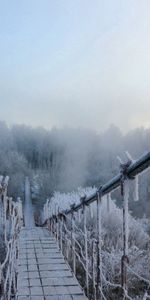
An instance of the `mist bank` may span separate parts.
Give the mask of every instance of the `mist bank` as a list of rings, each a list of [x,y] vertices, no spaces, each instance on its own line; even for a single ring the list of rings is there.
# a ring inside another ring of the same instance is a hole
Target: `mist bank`
[[[15,198],[18,196],[23,197],[24,185],[23,187],[24,176],[30,176],[33,186],[32,193],[35,205],[42,205],[47,197],[51,197],[55,191],[68,192],[75,190],[79,187],[94,186],[100,186],[119,172],[119,163],[117,159],[118,154],[124,160],[126,160],[125,151],[128,150],[135,160],[142,154],[150,149],[150,129],[138,128],[129,132],[124,135],[117,126],[111,125],[109,129],[104,132],[99,134],[91,130],[80,128],[75,129],[69,128],[46,130],[42,128],[32,128],[25,125],[15,125],[9,128],[4,122],[0,122],[0,174],[9,174],[10,178],[9,193]],[[130,202],[130,208],[136,216],[141,216],[144,214],[150,215],[149,203],[150,195],[150,178],[145,174],[141,177],[140,184],[140,200],[137,204]],[[116,196],[119,201],[119,192]]]

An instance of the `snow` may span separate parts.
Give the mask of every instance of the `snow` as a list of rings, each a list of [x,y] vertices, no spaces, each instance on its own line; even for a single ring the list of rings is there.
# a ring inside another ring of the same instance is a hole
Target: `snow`
[[[63,211],[68,209],[74,204],[79,204],[80,202],[80,198],[86,196],[84,195],[89,196],[96,192],[97,191],[96,187],[91,188],[93,187],[81,188],[81,187],[76,190],[78,191],[74,191],[70,193],[65,193],[55,192],[53,196],[50,200],[51,206],[53,211],[51,211],[52,214],[56,212],[58,209],[59,207],[59,211]],[[49,200],[50,199],[46,200],[49,201]]]
[[[139,201],[139,176],[136,176],[133,182],[134,185],[133,190],[133,197],[134,201]]]

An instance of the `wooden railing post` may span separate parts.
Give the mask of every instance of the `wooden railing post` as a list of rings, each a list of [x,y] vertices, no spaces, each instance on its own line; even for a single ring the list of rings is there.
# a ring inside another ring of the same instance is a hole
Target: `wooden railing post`
[[[53,221],[53,216],[51,216],[51,231],[54,236],[54,234]]]
[[[126,174],[126,170],[129,165],[127,164],[121,166],[122,170],[121,190],[121,193],[123,201],[123,254],[121,264],[121,271],[123,295],[123,300],[127,300],[127,265],[129,261],[128,260],[128,236],[129,232],[128,223],[129,223],[128,218],[128,209],[129,191],[129,179]]]
[[[60,237],[60,249],[62,252],[62,246],[63,232],[63,218],[62,213],[59,217],[59,229],[60,235],[59,233]]]
[[[101,274],[102,268],[101,251],[101,187],[97,193],[97,271],[96,294],[96,298],[97,300],[101,300],[102,299],[101,295],[102,287],[102,281]]]
[[[57,218],[55,214],[53,217],[53,225],[54,235],[57,242]]]
[[[4,296],[4,281],[2,269],[1,264],[0,262],[0,296]],[[3,298],[2,297],[2,299],[3,299]]]
[[[55,222],[56,226],[56,239],[59,246],[59,219],[58,214],[59,216],[59,210],[57,206],[58,205],[55,206],[56,210],[56,215],[55,213],[56,217],[56,224]]]

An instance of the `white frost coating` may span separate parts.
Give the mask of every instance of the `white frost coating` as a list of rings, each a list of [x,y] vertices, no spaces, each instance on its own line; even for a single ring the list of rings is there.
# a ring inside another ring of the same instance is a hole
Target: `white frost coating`
[[[0,184],[2,184],[3,178],[2,174],[1,176],[0,174]]]
[[[2,293],[0,299],[2,299],[6,298],[9,300],[13,297],[11,297],[12,286],[15,290],[16,288],[16,281],[14,280],[16,272],[17,258],[17,240],[19,231],[21,227],[20,219],[21,219],[20,211],[18,206],[20,202],[13,202],[12,199],[7,197],[7,188],[6,188],[0,191],[0,201],[2,196],[4,197],[4,201],[1,202],[1,207],[4,215],[2,221],[2,225],[4,232],[5,239],[4,240],[6,249],[6,253],[3,261],[0,265],[0,282],[2,284],[1,289]],[[8,177],[4,181],[4,182],[8,182]]]
[[[123,220],[124,236],[124,254],[127,255],[128,255],[128,245],[129,229],[129,219],[128,208],[129,192],[129,181],[127,178],[124,182],[124,197],[123,201],[124,199],[123,207],[124,213],[123,211],[124,216]]]
[[[129,161],[133,162],[136,161],[132,158],[131,154],[127,151],[125,152]]]
[[[150,295],[148,295],[147,291],[144,295],[143,300],[149,300],[150,299]]]
[[[70,206],[74,204],[79,204],[80,202],[80,198],[86,195],[87,196],[89,196],[96,192],[96,188],[90,187],[86,187],[88,188],[78,188],[78,190],[70,193],[64,194],[66,193],[55,192],[53,197],[50,199],[49,200],[47,207],[46,208],[46,203],[44,206],[44,216],[45,220],[51,216],[52,214],[56,215],[59,208],[59,212],[69,209],[70,209]],[[81,217],[79,214],[79,219],[81,219]]]
[[[7,187],[9,180],[9,176],[6,176],[4,180],[4,183]]]
[[[69,193],[64,194],[66,193],[55,192],[53,197],[51,198],[45,203],[44,208],[44,222],[47,218],[51,217],[56,214],[56,206],[58,206],[60,212],[70,208],[70,205],[75,204],[79,204],[80,202],[80,197],[86,193],[87,196],[89,196],[95,192],[96,190],[96,188],[88,187],[89,188],[82,189],[82,194],[80,189],[75,192]],[[96,214],[97,209],[96,205],[96,201],[89,205],[89,209],[88,213],[92,220]],[[101,205],[102,205],[104,212],[106,212],[108,211],[107,200],[107,195],[105,195],[104,197],[103,195],[103,200]],[[111,212],[114,208],[114,203],[111,198],[111,196],[109,196],[109,211]],[[82,217],[81,210],[79,210],[77,214],[78,222],[80,223],[82,219]],[[46,208],[46,204],[47,202],[47,206]]]
[[[139,179],[138,175],[136,175],[134,181],[133,182],[134,186],[133,191],[133,197],[134,201],[138,201],[139,199],[139,180],[137,179]],[[127,151],[126,150],[126,154],[130,162],[131,161],[133,164],[135,161],[132,157],[130,153]]]
[[[122,209],[117,207],[114,200],[110,199],[110,212],[108,215],[107,206],[107,194],[101,202],[102,234],[102,241],[104,241],[102,249],[103,268],[101,276],[102,276],[102,281],[104,288],[111,286],[115,288],[120,279],[120,262],[122,255]],[[144,230],[145,225],[138,220],[135,220],[127,211],[129,218],[129,243],[130,247],[128,252],[130,259],[130,263],[134,271],[135,272],[140,275],[141,281],[143,276],[149,279],[149,270],[147,267],[149,264],[149,251],[147,250],[147,246],[150,240],[149,237]],[[76,256],[85,271],[86,271],[84,246],[84,235],[82,231],[83,227],[83,214],[81,214],[81,224],[79,224],[80,215],[79,212],[83,211],[81,209],[76,213],[75,236],[75,242],[77,246],[75,250]],[[56,211],[55,202],[59,205],[60,208],[70,208],[70,203],[75,203],[76,198],[79,204],[81,193],[74,192],[66,194],[55,193],[53,198],[49,199],[48,205],[49,213],[53,210],[54,215]],[[91,218],[90,211],[87,206],[87,230],[91,230],[91,223],[96,234],[96,227],[97,205],[96,201],[91,204],[94,216],[92,221]],[[64,223],[65,232],[64,234],[66,257],[68,257],[71,250],[70,233],[70,226],[68,228],[70,216],[65,216],[68,222]],[[128,287],[131,288],[135,281],[136,276],[129,269],[128,271],[130,275],[128,283]],[[92,266],[92,246],[88,238],[88,250],[89,266]],[[124,182],[125,188],[125,198],[128,196],[127,187],[130,181],[130,188],[133,183],[132,179],[127,181],[129,182]],[[97,250],[95,245],[94,265],[94,276],[97,272],[96,263],[96,256]],[[52,229],[56,234],[56,223],[52,223]],[[124,289],[125,294],[127,295],[127,290]],[[127,300],[132,298],[127,296]],[[93,192],[91,187],[91,192]],[[95,276],[93,280],[95,280]]]
[[[118,155],[117,158],[120,164],[123,164],[123,161],[122,160]]]
[[[137,175],[134,180],[133,182],[134,186],[133,193],[133,197],[134,201],[139,201],[139,176]]]

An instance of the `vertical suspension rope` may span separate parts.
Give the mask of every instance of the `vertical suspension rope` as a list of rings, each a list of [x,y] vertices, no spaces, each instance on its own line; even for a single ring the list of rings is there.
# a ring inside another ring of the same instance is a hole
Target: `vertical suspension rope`
[[[64,225],[65,221],[65,218],[63,214],[62,217],[62,235],[63,233],[62,242],[62,252],[64,255],[65,257],[66,255],[66,250],[65,252],[66,248],[66,238],[67,238],[66,234],[65,223]]]
[[[79,209],[78,214],[78,221],[80,224],[81,220],[81,211]]]
[[[89,270],[89,266],[88,251],[88,243],[87,228],[87,208],[83,200],[83,214],[84,230],[84,242],[85,252],[86,270],[86,286],[87,296],[89,296],[89,274],[88,276]]]
[[[76,274],[76,261],[75,246],[75,225],[74,214],[72,211],[71,216],[71,246],[72,262],[72,266],[74,274]]]
[[[58,219],[59,210],[57,206],[58,205],[55,206],[56,210],[56,215],[55,213],[56,217],[56,223],[55,221],[56,229],[56,239],[59,246],[59,217]]]
[[[4,241],[6,244],[7,240],[7,236],[6,221],[6,216],[7,206],[6,208],[7,204],[7,186],[4,181],[2,188],[2,195],[3,211],[3,227]]]
[[[92,243],[92,288],[93,296],[93,300],[96,300],[96,289],[95,274],[95,241],[93,238]]]
[[[107,211],[109,214],[110,210],[110,203],[111,197],[110,193],[108,194],[107,195]]]

